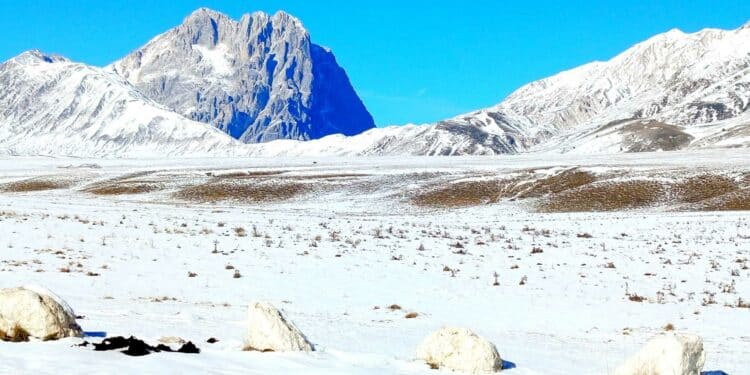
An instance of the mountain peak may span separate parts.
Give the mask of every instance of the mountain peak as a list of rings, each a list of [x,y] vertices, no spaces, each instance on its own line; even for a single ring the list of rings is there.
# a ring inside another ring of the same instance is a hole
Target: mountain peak
[[[290,14],[284,11],[280,10],[275,13],[272,18],[276,23],[280,23],[284,25],[292,25],[299,28],[304,29],[304,27],[301,20]]]
[[[222,13],[205,7],[202,7],[197,9],[185,18],[186,23],[193,20],[216,19],[225,18],[229,18],[228,16]]]
[[[26,51],[11,59],[13,61],[23,64],[55,63],[60,62],[70,62],[70,60],[60,55],[54,54],[48,54],[36,49],[32,50]]]
[[[354,90],[344,70],[337,63],[331,51],[315,45],[299,19],[281,10],[272,15],[262,12],[246,14],[237,20],[206,8],[200,8],[192,13],[184,23],[150,41],[147,45],[112,65],[112,69],[137,88],[148,93],[150,98],[188,118],[213,125],[245,143],[263,142],[278,139],[314,139],[337,133],[352,135],[374,127],[374,121]],[[164,72],[179,72],[179,75],[168,75]]]

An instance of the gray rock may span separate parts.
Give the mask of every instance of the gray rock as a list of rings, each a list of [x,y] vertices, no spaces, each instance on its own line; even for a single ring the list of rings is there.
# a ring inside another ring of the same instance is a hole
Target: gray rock
[[[373,119],[353,89],[346,74],[330,51],[313,43],[301,22],[287,13],[279,12],[272,16],[261,12],[244,15],[238,22],[223,14],[207,9],[199,9],[186,18],[181,25],[156,37],[146,45],[108,67],[126,79],[148,97],[190,119],[211,124],[245,143],[264,142],[279,139],[311,140],[331,134],[355,135],[374,127]]]

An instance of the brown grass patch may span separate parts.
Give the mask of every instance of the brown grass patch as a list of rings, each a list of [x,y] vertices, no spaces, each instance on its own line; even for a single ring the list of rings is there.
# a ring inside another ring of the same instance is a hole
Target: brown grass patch
[[[707,174],[689,178],[674,185],[672,189],[676,199],[680,202],[685,203],[695,203],[720,196],[736,191],[739,187],[737,182],[729,177],[711,174]]]
[[[299,196],[311,190],[310,185],[301,183],[280,183],[276,182],[272,183],[264,183],[250,184],[219,182],[210,182],[208,183],[186,187],[174,193],[173,197],[182,200],[198,202],[213,202],[226,201],[249,202],[273,202],[287,200]]]
[[[508,196],[512,183],[509,181],[488,180],[484,181],[465,181],[452,183],[424,192],[418,194],[412,198],[412,202],[418,206],[433,207],[463,207],[487,204],[496,203],[501,199]]]
[[[514,190],[519,192],[516,195],[517,198],[527,198],[542,197],[551,194],[556,194],[564,191],[573,189],[596,182],[596,178],[592,173],[575,169],[569,169],[555,175],[524,183],[518,185]]]
[[[162,190],[163,186],[151,183],[131,182],[121,182],[117,183],[111,183],[99,184],[88,187],[83,191],[97,195],[109,196],[118,195],[131,195],[142,194],[160,190]]]
[[[750,211],[750,188],[744,188],[744,189],[730,193],[701,202],[698,208],[701,211]]]
[[[666,193],[666,188],[659,182],[643,180],[635,180],[631,181],[614,181],[591,184],[578,188],[561,192],[550,197],[541,202],[538,207],[541,212],[578,212],[609,211],[642,208],[652,206],[664,200]]]
[[[0,191],[5,192],[17,193],[43,191],[63,189],[69,188],[72,184],[72,181],[68,181],[59,179],[44,177],[39,177],[19,181],[11,182],[0,185]]]
[[[502,199],[515,198],[523,199],[530,198],[537,198],[570,190],[596,182],[596,177],[591,173],[575,169],[569,169],[555,175],[534,179],[532,171],[522,171],[520,175],[509,178],[496,180],[462,181],[447,184],[418,194],[411,201],[418,206],[437,207],[465,207],[496,203]]]

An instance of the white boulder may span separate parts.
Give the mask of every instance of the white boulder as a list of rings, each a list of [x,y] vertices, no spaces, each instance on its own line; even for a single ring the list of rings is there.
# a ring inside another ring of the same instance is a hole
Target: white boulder
[[[658,336],[649,341],[639,352],[616,369],[613,375],[699,375],[705,363],[705,353],[703,347],[703,341],[699,336],[695,335],[669,333]]]
[[[304,351],[308,352],[314,350],[313,346],[292,322],[287,321],[281,312],[268,302],[254,302],[249,305],[248,312],[248,329],[245,344],[245,350],[251,350],[264,352],[269,351]]]
[[[75,315],[70,307],[60,298],[51,292],[43,288],[34,286],[10,288],[0,290],[0,335],[6,339],[12,339],[19,334],[42,340],[54,340],[69,337],[80,337],[82,332],[75,319]]]
[[[502,362],[495,345],[468,329],[453,327],[443,327],[426,338],[419,346],[417,350],[417,357],[426,362],[434,369],[448,369],[453,371],[477,374],[501,371]]]

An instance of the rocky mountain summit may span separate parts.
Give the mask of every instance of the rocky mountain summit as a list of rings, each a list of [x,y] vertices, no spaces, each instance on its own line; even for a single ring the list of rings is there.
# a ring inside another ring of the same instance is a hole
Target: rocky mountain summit
[[[109,69],[121,76],[151,99],[192,120],[209,123],[245,143],[265,142],[280,139],[309,140],[332,134],[355,135],[374,127],[373,119],[355,92],[345,72],[337,63],[331,51],[312,42],[309,34],[300,21],[287,13],[279,12],[271,16],[262,12],[246,14],[238,22],[218,12],[203,8],[190,14],[181,25],[156,37],[143,47],[111,65]]]

